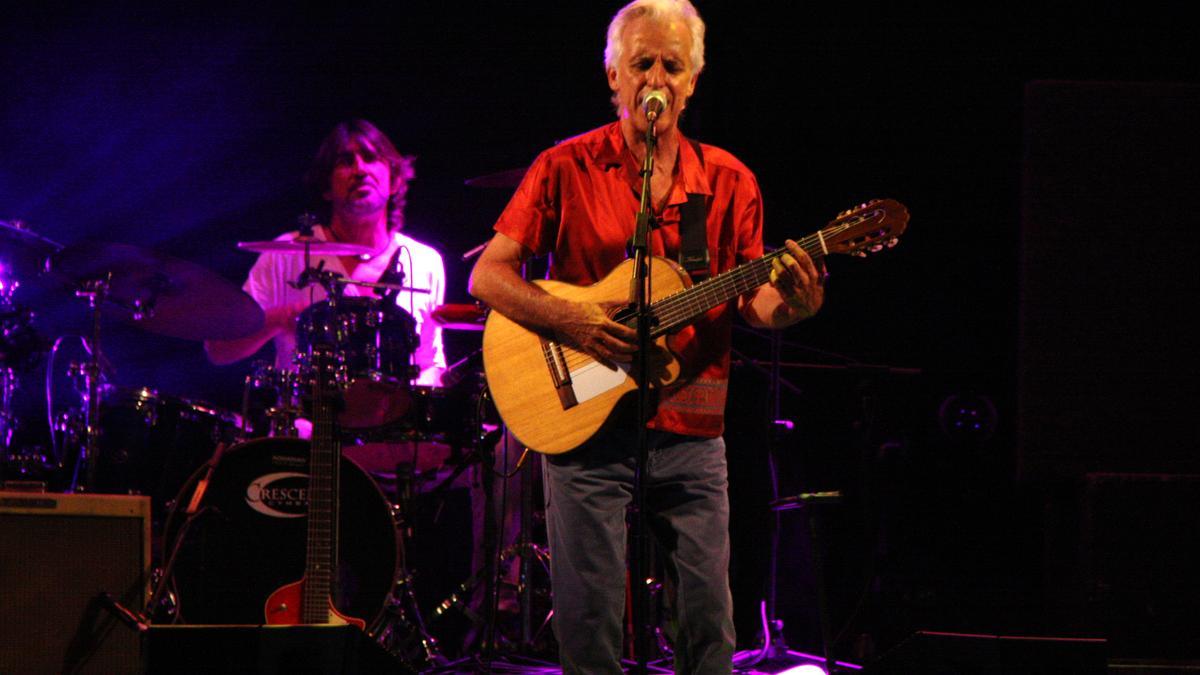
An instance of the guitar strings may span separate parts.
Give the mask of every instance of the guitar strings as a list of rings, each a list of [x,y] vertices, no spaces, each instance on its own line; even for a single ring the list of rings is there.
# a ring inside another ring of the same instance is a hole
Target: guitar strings
[[[701,282],[689,288],[682,289],[651,304],[651,311],[658,319],[658,323],[651,331],[652,338],[656,338],[681,326],[720,303],[720,297],[732,298],[758,287],[769,281],[772,261],[786,253],[787,248],[780,248],[761,257]],[[866,218],[860,217],[831,225],[823,230],[806,236],[797,241],[798,245],[815,260],[824,256],[826,252],[823,241],[862,223]],[[569,373],[597,360],[586,353],[561,343],[551,341],[562,349],[564,362]],[[547,366],[553,368],[552,357],[548,350],[544,350]]]

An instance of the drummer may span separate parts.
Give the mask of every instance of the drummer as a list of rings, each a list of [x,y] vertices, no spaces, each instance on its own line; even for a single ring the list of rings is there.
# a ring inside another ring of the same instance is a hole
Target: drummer
[[[325,270],[335,272],[352,281],[398,283],[405,287],[396,294],[396,304],[414,317],[419,341],[412,358],[420,373],[412,384],[439,387],[446,365],[440,324],[430,318],[432,310],[443,303],[445,274],[441,255],[433,248],[403,233],[405,197],[414,172],[413,157],[400,154],[388,137],[369,121],[357,119],[339,123],[321,143],[306,179],[307,186],[324,201],[323,224],[313,226],[313,237],[319,241],[356,245],[366,252],[356,255],[312,255],[313,268],[323,261]],[[220,366],[253,356],[270,340],[274,343],[276,368],[292,369],[297,347],[296,318],[311,304],[325,299],[324,289],[318,284],[298,289],[293,286],[306,267],[303,252],[263,252],[250,271],[243,288],[264,309],[265,319],[261,330],[238,340],[206,340],[205,347],[209,360]],[[375,288],[346,284],[345,296],[375,296]],[[276,241],[293,241],[301,233],[294,231],[279,236]]]

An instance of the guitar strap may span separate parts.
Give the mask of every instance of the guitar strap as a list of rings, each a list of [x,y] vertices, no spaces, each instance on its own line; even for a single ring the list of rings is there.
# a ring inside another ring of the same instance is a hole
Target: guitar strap
[[[707,278],[709,272],[710,256],[707,244],[706,226],[708,207],[705,194],[688,193],[686,203],[681,206],[679,263],[696,282]],[[703,169],[704,161],[700,144],[696,141],[689,139]]]

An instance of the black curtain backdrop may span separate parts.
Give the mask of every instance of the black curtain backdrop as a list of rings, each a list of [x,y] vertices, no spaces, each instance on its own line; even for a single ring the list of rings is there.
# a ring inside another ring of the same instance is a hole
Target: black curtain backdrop
[[[1025,526],[1013,476],[1023,91],[1029,80],[1197,82],[1194,42],[1179,16],[1081,3],[1066,7],[871,8],[866,3],[741,3],[711,0],[696,3],[708,23],[707,64],[683,124],[686,133],[730,150],[758,174],[765,197],[767,244],[810,233],[849,206],[877,197],[895,198],[909,207],[912,221],[898,248],[868,259],[832,258],[826,306],[817,318],[785,331],[782,358],[791,364],[866,364],[920,370],[919,376],[868,370],[785,368],[781,412],[796,428],[781,439],[781,492],[843,488],[851,498],[835,516],[835,615],[845,651],[870,640],[891,644],[912,627],[1044,629],[1028,621],[1038,603],[1037,525]],[[64,245],[93,241],[132,244],[196,263],[240,286],[253,259],[235,243],[274,237],[310,206],[300,180],[319,141],[338,120],[365,116],[418,159],[409,198],[408,231],[444,251],[450,302],[468,302],[466,252],[486,240],[511,191],[465,186],[469,178],[527,166],[542,148],[613,119],[602,63],[605,27],[617,3],[401,3],[309,8],[272,2],[233,9],[151,3],[48,3],[7,9],[0,36],[0,217]],[[741,639],[753,643],[766,554],[764,420],[773,419],[761,371],[738,365],[729,436],[739,542],[735,571]],[[248,365],[210,366],[199,342],[160,336],[117,321],[106,321],[103,343],[114,383],[239,409]],[[35,329],[48,341],[88,330],[86,304],[50,280],[24,279],[15,300],[36,312]],[[818,647],[804,537],[786,536],[780,606],[800,646]],[[14,403],[29,443],[45,434],[45,364],[19,371]],[[70,399],[65,363],[82,357],[68,338],[50,374],[61,402]],[[738,331],[737,348],[750,361],[769,358],[769,341],[763,332]],[[993,416],[978,434],[946,426],[945,419],[974,410]],[[478,332],[447,334],[451,361],[478,348]],[[785,513],[789,529],[803,522]]]

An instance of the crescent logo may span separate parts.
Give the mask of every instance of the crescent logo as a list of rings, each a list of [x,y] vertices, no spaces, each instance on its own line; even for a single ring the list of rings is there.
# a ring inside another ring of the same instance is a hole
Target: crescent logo
[[[250,508],[269,517],[280,518],[299,518],[307,516],[308,500],[308,485],[309,477],[306,473],[290,472],[281,472],[264,475],[255,480],[247,487],[245,499]]]

